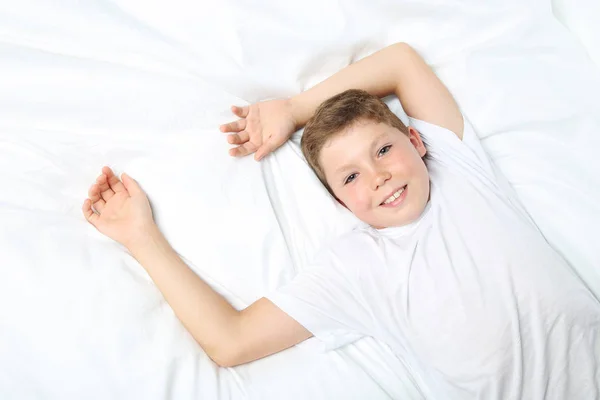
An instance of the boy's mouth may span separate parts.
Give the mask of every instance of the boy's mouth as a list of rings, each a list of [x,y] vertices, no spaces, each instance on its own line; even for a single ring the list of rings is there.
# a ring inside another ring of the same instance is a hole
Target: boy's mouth
[[[402,187],[398,189],[397,189],[387,197],[384,201],[380,203],[380,206],[385,207],[394,207],[400,204],[405,199],[406,195],[406,193],[407,185],[406,185]]]

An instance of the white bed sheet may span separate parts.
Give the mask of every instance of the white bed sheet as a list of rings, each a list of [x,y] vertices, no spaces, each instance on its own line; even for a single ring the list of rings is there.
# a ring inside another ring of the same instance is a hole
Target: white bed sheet
[[[79,214],[88,185],[104,164],[133,175],[149,193],[158,222],[172,244],[197,272],[240,309],[294,276],[323,243],[353,226],[355,220],[329,198],[300,156],[297,137],[259,165],[250,158],[231,160],[217,124],[230,120],[228,105],[293,94],[306,89],[351,62],[395,41],[409,41],[431,62],[483,139],[483,145],[506,176],[550,242],[565,256],[594,292],[600,296],[600,258],[594,237],[600,218],[599,106],[600,74],[579,42],[562,28],[542,2],[414,1],[345,2],[313,0],[298,3],[227,1],[220,2],[122,0],[54,3],[26,0],[4,5],[0,15],[0,367],[0,398],[104,398],[189,399],[422,398],[407,369],[383,344],[367,338],[329,354],[317,352],[314,339],[282,353],[238,368],[217,369],[180,325],[141,267],[118,245],[98,234]]]
[[[591,59],[600,67],[600,26],[598,23],[598,17],[600,14],[600,2],[593,0],[552,0],[552,10],[557,19],[576,37],[586,49]]]

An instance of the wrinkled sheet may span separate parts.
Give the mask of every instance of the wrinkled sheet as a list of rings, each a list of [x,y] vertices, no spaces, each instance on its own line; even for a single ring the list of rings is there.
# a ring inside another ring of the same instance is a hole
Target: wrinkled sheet
[[[586,49],[590,58],[600,67],[600,26],[597,22],[600,15],[600,2],[593,0],[552,0],[552,9],[555,16],[565,27],[569,31],[568,33],[575,36]]]
[[[89,399],[123,398],[190,399],[423,398],[407,367],[382,344],[368,337],[334,352],[319,353],[313,339],[279,354],[236,368],[218,369],[182,327],[145,272],[122,247],[99,234],[82,217],[80,209],[88,187],[104,164],[134,176],[149,194],[157,221],[171,243],[192,268],[237,307],[241,309],[298,273],[322,244],[355,225],[354,218],[334,203],[312,175],[298,150],[299,135],[263,162],[230,158],[218,124],[232,119],[228,106],[299,93],[358,59],[396,41],[407,41],[417,48],[445,82],[482,139],[484,147],[509,181],[546,237],[600,297],[600,257],[595,233],[600,219],[600,185],[598,153],[600,146],[600,71],[581,42],[553,17],[551,4],[539,1],[381,1],[377,2],[314,0],[300,2],[200,1],[67,1],[59,3],[26,0],[4,4],[0,12],[0,377],[0,398]],[[388,100],[399,111],[398,101]]]

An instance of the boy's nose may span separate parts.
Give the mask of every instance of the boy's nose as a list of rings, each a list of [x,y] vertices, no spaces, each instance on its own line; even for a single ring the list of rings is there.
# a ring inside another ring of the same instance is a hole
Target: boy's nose
[[[375,190],[382,186],[391,178],[391,174],[387,171],[376,171],[375,174],[373,181],[373,190]]]

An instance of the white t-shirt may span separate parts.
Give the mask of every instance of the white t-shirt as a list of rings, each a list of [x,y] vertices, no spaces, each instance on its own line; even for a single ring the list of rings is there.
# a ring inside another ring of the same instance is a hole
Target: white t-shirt
[[[600,303],[578,278],[567,263],[550,247],[486,156],[471,126],[465,121],[463,142],[449,130],[412,118],[410,122],[423,136],[429,153],[428,167],[431,184],[430,201],[420,218],[410,225],[379,230],[366,226],[344,235],[319,253],[313,265],[302,272],[292,281],[266,297],[305,327],[332,349],[346,343],[348,337],[371,336],[386,343],[409,367],[424,394],[433,399],[591,399],[600,397]]]

